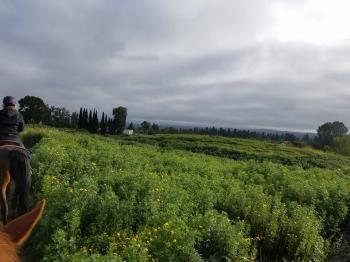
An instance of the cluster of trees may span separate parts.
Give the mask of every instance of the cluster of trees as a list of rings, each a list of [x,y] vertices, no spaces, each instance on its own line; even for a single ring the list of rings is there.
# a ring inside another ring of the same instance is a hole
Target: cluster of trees
[[[348,129],[345,125],[344,123],[337,121],[333,122],[328,122],[318,127],[317,131],[317,135],[314,140],[314,146],[320,148],[330,147],[334,146],[334,139],[338,137],[342,137],[346,135],[348,131]]]
[[[159,125],[155,123],[153,123],[153,124],[147,121],[143,121],[140,126],[141,126],[141,131],[145,134],[150,134],[159,133],[160,129]]]
[[[62,107],[50,106],[49,109],[49,115],[48,122],[47,124],[52,126],[64,128],[64,127],[69,128],[76,128],[77,124],[78,116],[76,112],[70,113],[66,108]]]
[[[98,132],[100,127],[104,122],[105,118],[103,112],[103,117],[100,122],[98,117],[98,113],[96,109],[95,108],[92,112],[91,108],[88,112],[88,109],[84,108],[80,108],[80,111],[78,117],[78,124],[77,128],[80,129],[85,129],[92,133],[96,133]]]
[[[103,135],[107,133],[113,135],[118,134],[122,134],[125,127],[127,114],[127,108],[123,107],[113,108],[113,118],[108,117],[103,111],[100,122],[99,120],[98,113],[96,109],[87,111],[89,110],[85,108],[80,108],[78,119],[78,125],[77,129],[83,129],[87,130],[92,133],[99,133]]]
[[[75,112],[71,113],[66,108],[62,107],[51,106],[45,103],[41,98],[33,96],[26,96],[18,101],[19,105],[19,110],[22,114],[26,123],[41,124],[62,128],[84,129],[92,133],[101,133],[102,135],[107,133],[112,134],[122,134],[125,127],[127,115],[127,107],[121,107],[114,108],[112,112],[113,116],[109,117],[103,112],[100,121],[97,109],[89,110],[85,108],[80,108],[79,114]]]
[[[52,126],[59,127],[74,128],[77,126],[78,116],[75,112],[71,114],[66,108],[62,107],[51,106],[45,103],[41,98],[33,96],[26,96],[18,101],[19,105],[19,110],[23,116],[26,123],[41,123]]]

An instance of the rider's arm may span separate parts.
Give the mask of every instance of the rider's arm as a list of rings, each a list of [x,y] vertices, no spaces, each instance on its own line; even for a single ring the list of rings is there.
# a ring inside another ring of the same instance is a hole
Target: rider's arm
[[[22,132],[24,129],[24,120],[22,115],[20,113],[19,115],[19,119],[18,132]]]

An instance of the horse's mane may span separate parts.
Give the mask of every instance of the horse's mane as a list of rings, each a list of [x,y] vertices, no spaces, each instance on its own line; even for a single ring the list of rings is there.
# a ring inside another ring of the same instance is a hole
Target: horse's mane
[[[0,232],[0,261],[3,262],[18,262],[20,261],[19,257],[17,253],[17,246],[12,242],[7,234]]]

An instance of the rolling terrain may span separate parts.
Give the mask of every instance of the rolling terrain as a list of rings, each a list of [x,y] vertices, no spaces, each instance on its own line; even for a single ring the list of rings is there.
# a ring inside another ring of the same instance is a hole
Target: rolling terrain
[[[330,169],[335,169],[340,168],[345,169],[350,166],[350,158],[329,152],[325,152],[308,147],[297,147],[280,143],[274,143],[262,140],[232,138],[228,138],[216,136],[196,135],[189,135],[160,134],[156,135],[148,135],[128,136],[118,137],[118,141],[129,144],[148,144],[157,146],[166,149],[177,149],[190,151],[195,153],[199,153],[238,160],[243,160],[268,161],[276,163],[280,163],[286,165],[299,165],[305,168],[318,167]]]

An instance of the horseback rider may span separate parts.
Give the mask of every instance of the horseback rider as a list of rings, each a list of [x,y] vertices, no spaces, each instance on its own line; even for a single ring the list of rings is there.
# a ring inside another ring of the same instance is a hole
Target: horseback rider
[[[5,152],[8,152],[8,158],[10,161],[10,171],[12,178],[16,183],[16,187],[15,196],[18,195],[18,200],[19,204],[18,209],[18,215],[22,214],[26,212],[28,208],[29,193],[31,185],[30,151],[25,148],[19,133],[24,130],[24,122],[23,117],[16,109],[16,101],[14,97],[10,96],[6,96],[3,100],[3,108],[0,112],[0,148],[4,148]],[[14,206],[17,206],[17,198],[13,198]]]
[[[3,110],[0,110],[0,141],[12,141],[17,143],[23,146],[23,143],[19,135],[19,132],[22,132],[24,128],[24,122],[23,117],[16,109],[16,101],[14,97],[10,96],[6,96],[3,100]]]

